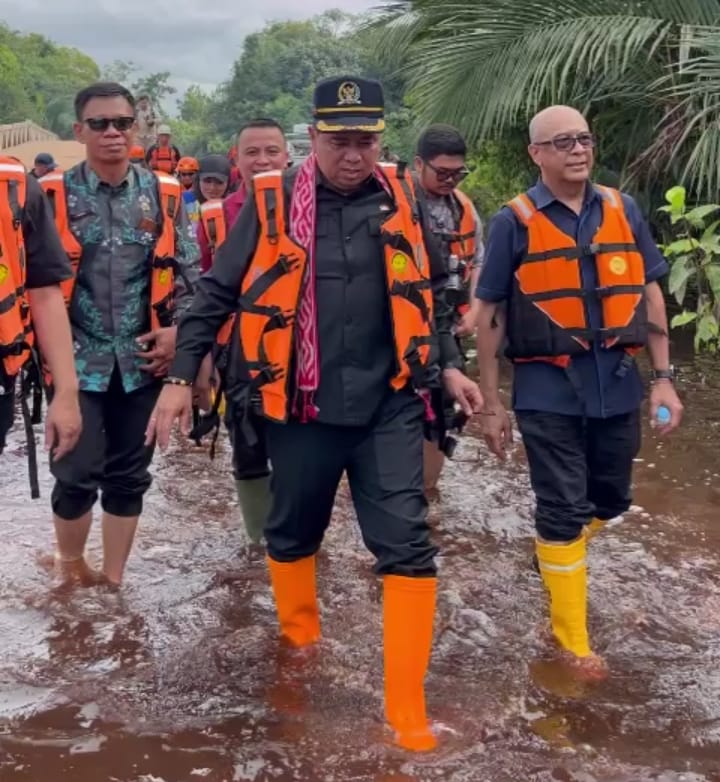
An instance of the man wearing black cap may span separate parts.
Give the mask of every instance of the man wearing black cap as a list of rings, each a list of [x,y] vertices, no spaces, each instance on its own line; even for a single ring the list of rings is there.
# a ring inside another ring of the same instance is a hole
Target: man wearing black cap
[[[177,355],[148,429],[148,441],[166,447],[174,419],[187,431],[192,401],[190,386],[224,319],[235,310],[239,315],[227,385],[235,406],[264,416],[264,435],[273,469],[273,506],[266,529],[269,567],[282,635],[295,647],[318,641],[320,628],[315,582],[316,556],[329,523],[337,487],[346,471],[365,544],[377,558],[376,570],[384,584],[385,712],[400,745],[413,750],[430,750],[436,743],[425,714],[424,680],[430,655],[436,590],[435,547],[430,543],[422,470],[423,425],[428,413],[427,392],[442,384],[469,414],[481,411],[482,398],[476,385],[460,372],[461,360],[451,331],[453,314],[444,297],[446,274],[423,219],[409,172],[402,166],[378,165],[385,120],[381,84],[351,76],[323,80],[315,90],[312,155],[296,170],[258,174],[253,181],[254,192],[219,252],[212,270],[201,279],[192,306],[180,324]]]
[[[34,160],[34,166],[30,173],[37,179],[39,179],[51,172],[57,170],[57,165],[52,155],[48,153],[39,153]]]

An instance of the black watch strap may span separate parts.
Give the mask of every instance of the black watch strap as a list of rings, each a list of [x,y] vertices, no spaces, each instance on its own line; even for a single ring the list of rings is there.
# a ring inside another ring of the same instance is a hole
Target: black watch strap
[[[671,367],[667,369],[651,370],[651,379],[654,380],[667,379],[673,381],[675,378],[675,374],[674,369],[675,368]]]

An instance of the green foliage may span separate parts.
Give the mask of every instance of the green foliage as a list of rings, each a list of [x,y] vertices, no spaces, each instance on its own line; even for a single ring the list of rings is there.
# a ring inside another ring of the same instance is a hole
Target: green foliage
[[[717,0],[599,0],[593,3],[577,0],[550,3],[541,0],[406,0],[388,3],[382,23],[384,51],[406,51],[406,70],[420,117],[427,121],[440,119],[458,125],[472,141],[503,137],[507,130],[525,123],[540,108],[555,103],[569,103],[586,112],[597,124],[610,167],[649,190],[679,179],[707,198],[720,189],[720,101],[720,9]]]
[[[76,92],[99,78],[99,69],[91,58],[73,48],[58,46],[39,34],[19,34],[0,24],[0,122],[5,123],[30,119],[64,137],[68,137],[71,131],[73,116],[73,102]]]
[[[531,165],[526,150],[526,143],[519,132],[510,135],[504,141],[487,141],[479,145],[477,149],[467,160],[471,173],[463,183],[462,188],[474,201],[482,217],[488,219],[505,203],[528,188],[537,176]]]
[[[720,339],[720,204],[703,204],[690,209],[687,204],[685,187],[675,186],[666,192],[667,205],[659,210],[669,215],[671,227],[672,239],[663,249],[671,267],[668,284],[669,292],[684,309],[670,322],[673,329],[694,323],[695,335],[694,343],[696,351],[705,350],[716,353]],[[690,310],[689,303],[696,293],[695,308]]]

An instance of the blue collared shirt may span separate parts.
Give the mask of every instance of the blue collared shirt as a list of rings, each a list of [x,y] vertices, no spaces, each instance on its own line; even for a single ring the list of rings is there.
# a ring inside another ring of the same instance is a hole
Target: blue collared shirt
[[[517,410],[530,410],[604,418],[631,412],[639,407],[645,394],[638,368],[633,364],[622,377],[617,371],[624,356],[622,349],[605,349],[597,341],[589,353],[572,358],[572,367],[580,392],[576,389],[563,369],[544,362],[514,364],[513,407]],[[527,251],[528,243],[527,229],[506,205],[491,219],[486,243],[484,267],[475,293],[479,299],[491,302],[502,302],[510,299],[514,273]],[[555,198],[545,184],[540,181],[527,192],[531,200],[557,228],[575,239],[578,245],[590,245],[602,219],[602,196],[594,186],[588,187],[582,209],[579,215]],[[623,193],[622,198],[627,218],[644,261],[646,283],[656,281],[667,273],[669,267],[652,238],[649,228],[636,203],[629,195]],[[597,273],[594,257],[581,257],[581,272],[584,288],[591,290],[597,287]],[[589,312],[591,325],[599,325],[599,311]]]

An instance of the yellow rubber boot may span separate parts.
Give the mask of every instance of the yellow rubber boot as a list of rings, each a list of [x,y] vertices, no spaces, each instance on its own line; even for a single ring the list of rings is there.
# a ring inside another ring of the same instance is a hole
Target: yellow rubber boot
[[[437,740],[431,731],[426,714],[424,683],[431,653],[437,586],[437,578],[417,578],[389,575],[384,577],[384,656],[385,678],[385,713],[388,722],[395,732],[397,745],[412,751],[428,751],[436,748]]]
[[[598,518],[594,518],[584,527],[583,532],[587,541],[589,541],[602,531],[607,525],[607,521]]]
[[[306,646],[317,642],[320,637],[320,625],[316,589],[316,558],[315,555],[292,562],[286,563],[267,558],[281,634],[292,645],[298,647]]]
[[[553,634],[562,648],[579,658],[591,655],[587,627],[587,594],[586,539],[584,535],[570,544],[551,544],[536,540],[536,549],[540,572],[544,583],[550,595],[550,611]]]

